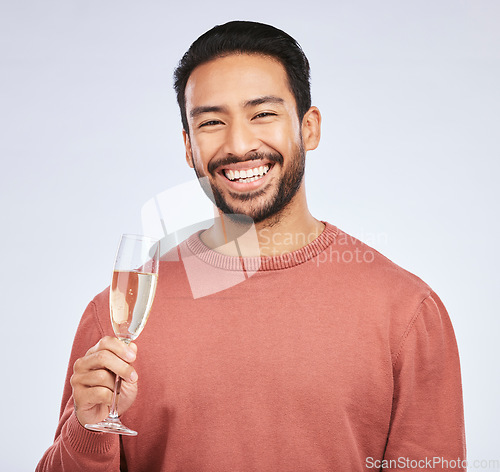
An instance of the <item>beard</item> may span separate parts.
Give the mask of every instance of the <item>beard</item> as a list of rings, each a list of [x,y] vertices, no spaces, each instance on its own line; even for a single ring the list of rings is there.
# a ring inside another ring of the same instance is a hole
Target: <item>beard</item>
[[[245,159],[234,156],[229,156],[223,159],[209,163],[208,171],[212,178],[201,173],[194,164],[194,170],[205,193],[216,206],[235,223],[248,224],[250,218],[253,223],[259,223],[266,221],[266,226],[273,226],[279,222],[285,210],[301,186],[305,171],[305,152],[302,141],[296,148],[289,165],[285,169],[283,156],[279,153],[254,153]],[[281,166],[283,172],[277,183],[272,186],[268,184],[264,188],[245,193],[237,193],[225,190],[232,199],[227,198],[222,191],[214,182],[216,176],[215,169],[221,166],[239,162],[266,159],[275,165]]]

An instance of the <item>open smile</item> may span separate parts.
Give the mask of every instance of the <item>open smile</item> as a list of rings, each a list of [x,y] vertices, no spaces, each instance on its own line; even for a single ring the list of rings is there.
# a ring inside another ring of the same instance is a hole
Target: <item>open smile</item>
[[[268,175],[274,166],[274,163],[269,162],[261,163],[257,167],[255,161],[248,161],[241,163],[225,166],[217,172],[225,181],[228,187],[234,190],[245,191],[252,190],[261,186],[269,179]]]
[[[266,175],[270,168],[270,165],[265,165],[246,170],[239,170],[224,169],[223,172],[226,178],[230,180],[230,181],[245,182],[245,183],[254,181],[259,179]]]

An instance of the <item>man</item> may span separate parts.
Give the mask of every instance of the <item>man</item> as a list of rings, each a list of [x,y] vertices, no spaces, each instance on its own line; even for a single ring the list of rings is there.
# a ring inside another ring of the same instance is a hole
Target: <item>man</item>
[[[306,152],[318,147],[321,121],[319,109],[311,106],[308,61],[297,43],[285,33],[270,26],[248,22],[231,22],[208,31],[193,44],[176,69],[175,85],[183,123],[186,158],[217,207],[220,216],[208,230],[194,234],[163,258],[155,303],[138,348],[133,342],[129,347],[114,339],[109,322],[108,289],[96,297],[84,313],[75,339],[55,442],[42,458],[37,470],[148,471],[337,471],[382,470],[448,469],[447,461],[466,459],[459,359],[451,322],[440,299],[424,282],[334,226],[314,218],[308,210],[303,176]],[[139,432],[132,438],[88,431],[81,425],[101,421],[108,413],[116,373],[124,379],[118,407],[124,423]],[[213,280],[223,280],[225,289],[213,290]]]

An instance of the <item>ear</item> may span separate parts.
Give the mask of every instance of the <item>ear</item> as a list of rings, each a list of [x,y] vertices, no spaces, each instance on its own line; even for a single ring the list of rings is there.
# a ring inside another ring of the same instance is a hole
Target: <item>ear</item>
[[[313,150],[316,149],[319,144],[321,135],[321,116],[320,112],[318,108],[313,105],[306,113],[303,118],[302,123],[302,134],[304,146],[305,151]]]
[[[189,167],[194,168],[192,153],[192,150],[189,136],[186,132],[185,130],[182,131],[183,135],[184,143],[186,151],[186,161],[189,166]]]

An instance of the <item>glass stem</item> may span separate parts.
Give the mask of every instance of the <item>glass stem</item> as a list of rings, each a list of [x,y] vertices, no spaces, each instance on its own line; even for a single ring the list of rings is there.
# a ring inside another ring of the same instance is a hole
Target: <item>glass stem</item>
[[[116,375],[114,388],[111,408],[108,417],[112,419],[118,419],[117,405],[118,401],[118,397],[120,393],[122,379],[120,376]]]

